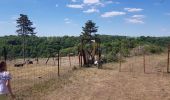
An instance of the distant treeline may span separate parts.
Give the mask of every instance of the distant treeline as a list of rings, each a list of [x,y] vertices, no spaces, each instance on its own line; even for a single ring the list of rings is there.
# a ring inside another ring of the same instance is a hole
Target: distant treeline
[[[170,42],[170,37],[152,37],[146,36],[148,37],[143,36],[139,37],[117,36],[105,35],[98,35],[101,41],[101,45],[102,53],[105,54],[115,55],[119,52],[121,47],[121,51],[124,52],[125,55],[129,53],[130,50],[136,47],[141,46],[145,46],[147,45],[149,52],[154,53],[159,53],[165,50]],[[25,53],[26,57],[32,57],[30,58],[41,57],[47,57],[50,55],[48,54],[54,53],[58,51],[59,48],[60,50],[62,55],[64,56],[70,53],[78,54],[76,53],[78,53],[77,49],[80,43],[80,37],[78,36],[73,36],[53,37],[41,37],[31,36],[27,36],[26,38],[25,45],[26,43],[25,49]],[[18,58],[22,57],[23,47],[23,40],[22,36],[14,36],[10,35],[12,36],[6,36],[0,37],[0,55],[2,58],[3,52],[3,47],[6,47],[8,56],[8,58],[14,59],[12,58]]]

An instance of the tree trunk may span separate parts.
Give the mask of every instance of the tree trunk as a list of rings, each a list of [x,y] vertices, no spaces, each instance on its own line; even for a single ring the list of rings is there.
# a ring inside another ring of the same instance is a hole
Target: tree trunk
[[[83,65],[85,66],[89,66],[88,65],[85,52],[86,51],[82,50],[82,54],[84,63]]]
[[[25,35],[24,33],[23,44],[23,54],[24,64],[25,62]]]
[[[51,55],[49,55],[48,60],[47,58],[46,64],[47,64]]]
[[[37,60],[36,58],[37,64],[39,64],[39,59],[37,55]]]

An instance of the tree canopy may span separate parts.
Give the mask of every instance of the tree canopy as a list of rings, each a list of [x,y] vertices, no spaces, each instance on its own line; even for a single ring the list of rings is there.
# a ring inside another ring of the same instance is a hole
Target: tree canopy
[[[98,30],[98,27],[96,26],[96,22],[95,24],[92,20],[88,20],[85,24],[84,28],[83,26],[82,29],[82,33],[81,37],[83,41],[84,42],[88,42],[93,39],[95,39],[95,34]]]
[[[23,14],[20,14],[20,16],[16,21],[17,25],[18,23],[17,28],[19,28],[15,31],[19,34],[17,35],[34,35],[37,33],[34,32],[35,28],[36,27],[32,27],[33,23],[29,20],[28,16]]]

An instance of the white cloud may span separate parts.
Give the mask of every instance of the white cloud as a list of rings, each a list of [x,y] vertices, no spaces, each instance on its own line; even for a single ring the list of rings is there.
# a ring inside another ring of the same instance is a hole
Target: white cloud
[[[133,15],[133,16],[127,19],[126,18],[126,22],[130,23],[139,24],[144,24],[143,18],[144,20],[145,16],[146,15]]]
[[[127,13],[124,12],[112,11],[110,12],[106,12],[100,16],[106,18],[108,17],[111,17],[124,15]]]
[[[72,21],[68,18],[65,18],[64,21],[66,24],[70,24],[71,22]]]
[[[72,23],[68,21],[64,23],[69,24]]]
[[[145,16],[143,15],[133,15],[132,18],[141,19],[145,18]]]
[[[111,1],[106,1],[106,4],[112,4],[114,2],[110,0]]]
[[[120,2],[114,2],[110,0],[105,2],[107,4],[120,4]]]
[[[144,24],[144,21],[143,20],[130,18],[131,19],[127,19],[125,20],[129,23],[140,24]]]
[[[99,6],[104,7],[105,5],[105,4],[100,2],[95,4],[95,5]]]
[[[110,0],[103,2],[99,2],[95,4],[95,5],[99,6],[104,7],[109,4],[120,4],[120,2],[114,2]]]
[[[139,8],[125,8],[123,9],[129,12],[139,12],[144,10],[140,8]]]
[[[82,12],[86,13],[92,13],[99,12],[99,10],[94,8],[90,8],[92,9],[89,9],[85,11]]]
[[[100,1],[98,0],[84,0],[84,2],[83,0],[84,4],[93,4],[100,3]]]
[[[77,2],[77,0],[70,0],[73,2]]]
[[[120,2],[112,2],[115,4],[120,4]]]
[[[67,7],[72,8],[83,8],[83,4],[71,4],[67,5]]]

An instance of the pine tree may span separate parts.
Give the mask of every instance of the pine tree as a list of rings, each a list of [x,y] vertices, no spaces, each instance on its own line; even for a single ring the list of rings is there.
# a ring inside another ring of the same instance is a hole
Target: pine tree
[[[98,27],[96,27],[96,22],[95,24],[92,20],[88,20],[85,24],[84,28],[83,26],[82,29],[83,31],[81,37],[81,55],[83,56],[83,60],[85,61],[83,61],[85,66],[89,66],[89,62],[87,58],[87,52],[92,58],[92,63],[94,61],[94,57],[92,56],[92,52],[94,48],[93,49],[92,42],[94,40],[96,40],[96,35],[94,34],[98,31]]]
[[[24,63],[25,61],[25,51],[26,41],[26,37],[30,35],[34,35],[37,33],[34,32],[35,28],[36,27],[32,27],[33,23],[28,19],[27,15],[21,14],[20,15],[20,16],[16,21],[18,25],[17,26],[18,30],[15,31],[17,32],[19,36],[22,36],[23,40],[23,53]]]
[[[96,22],[95,24],[92,20],[88,20],[85,24],[84,28],[83,26],[82,28],[83,32],[82,33],[82,37],[84,41],[84,42],[88,42],[92,39],[94,38],[96,32],[98,31],[98,27],[96,27]],[[93,32],[94,34],[92,34]]]

